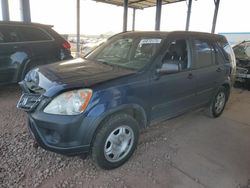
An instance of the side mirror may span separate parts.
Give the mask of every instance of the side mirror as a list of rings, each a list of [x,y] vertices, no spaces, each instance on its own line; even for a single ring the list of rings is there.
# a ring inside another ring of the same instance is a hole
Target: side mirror
[[[178,63],[174,63],[171,61],[172,62],[167,61],[167,62],[162,64],[162,67],[156,70],[157,73],[162,74],[169,74],[176,73],[180,71],[180,67]]]

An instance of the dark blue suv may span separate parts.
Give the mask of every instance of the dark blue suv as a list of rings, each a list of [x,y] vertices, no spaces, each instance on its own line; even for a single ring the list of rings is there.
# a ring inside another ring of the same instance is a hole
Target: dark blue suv
[[[189,110],[206,106],[211,117],[217,117],[221,115],[229,96],[235,72],[235,60],[233,52],[225,37],[212,34],[192,32],[127,32],[114,36],[83,59],[75,59],[39,67],[30,71],[20,85],[23,90],[23,94],[17,106],[28,112],[28,126],[33,136],[40,146],[48,150],[67,155],[90,153],[94,161],[101,167],[105,169],[117,168],[128,160],[136,148],[139,136],[139,130],[145,128],[154,122],[165,120],[183,113]]]

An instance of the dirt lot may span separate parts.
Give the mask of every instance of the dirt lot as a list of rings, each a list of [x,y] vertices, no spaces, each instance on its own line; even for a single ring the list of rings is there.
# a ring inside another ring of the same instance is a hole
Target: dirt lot
[[[250,92],[239,89],[234,89],[228,105],[224,114],[219,118],[215,119],[211,119],[205,116],[200,110],[186,114],[180,117],[149,128],[142,133],[139,145],[137,150],[131,159],[122,167],[111,171],[105,171],[95,167],[89,158],[83,160],[78,157],[67,157],[45,151],[39,147],[37,148],[33,147],[33,142],[27,130],[25,113],[16,109],[16,103],[20,95],[20,91],[17,86],[11,86],[0,89],[0,95],[0,187],[41,187],[45,188],[50,187],[140,187],[148,188],[157,187],[171,188],[182,187],[188,188],[204,187],[233,188],[237,187],[246,188],[250,188],[250,96]]]

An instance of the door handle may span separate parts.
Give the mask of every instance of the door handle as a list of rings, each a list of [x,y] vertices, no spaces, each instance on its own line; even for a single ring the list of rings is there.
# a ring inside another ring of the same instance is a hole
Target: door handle
[[[216,69],[217,72],[221,72],[223,69],[219,67],[219,68]]]
[[[152,78],[154,80],[159,80],[161,76],[159,75],[161,74],[154,74]]]
[[[192,79],[193,78],[193,74],[191,73],[189,73],[187,77],[188,79]]]

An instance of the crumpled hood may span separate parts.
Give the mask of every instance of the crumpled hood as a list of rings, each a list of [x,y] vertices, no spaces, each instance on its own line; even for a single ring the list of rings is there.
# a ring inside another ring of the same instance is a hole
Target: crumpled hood
[[[96,84],[131,74],[135,73],[135,71],[124,69],[119,67],[115,67],[101,63],[80,58],[77,59],[69,60],[51,64],[49,65],[42,66],[32,70],[26,75],[25,80],[26,84],[30,90],[36,93],[44,93],[48,95],[53,90],[59,90],[71,88],[90,87]]]

